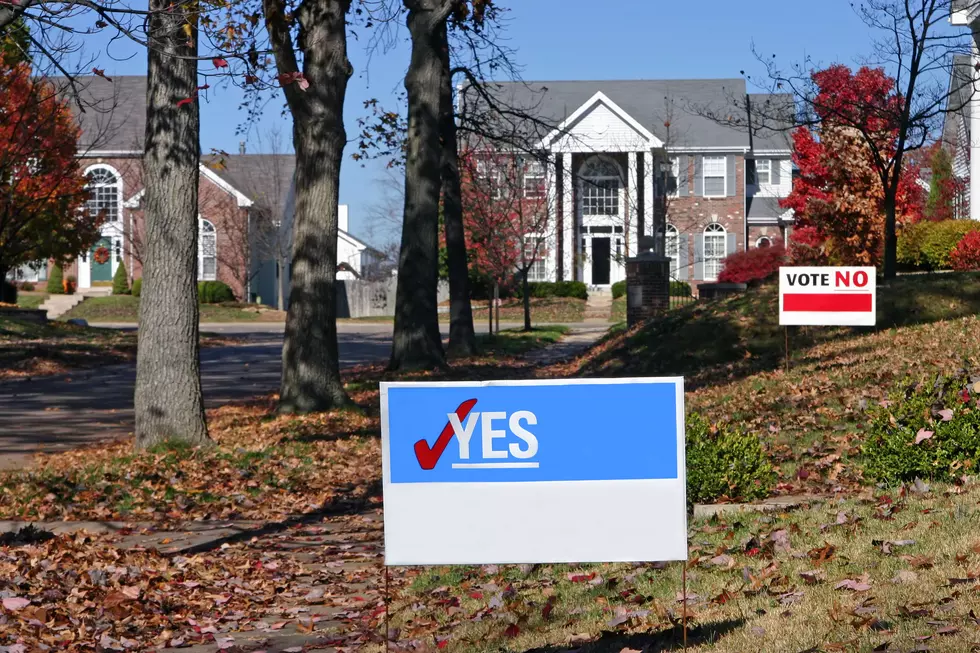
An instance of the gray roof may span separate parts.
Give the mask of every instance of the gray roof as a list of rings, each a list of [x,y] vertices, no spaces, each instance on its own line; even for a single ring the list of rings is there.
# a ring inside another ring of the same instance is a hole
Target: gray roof
[[[253,201],[259,208],[269,211],[273,219],[282,219],[279,213],[283,212],[293,178],[295,167],[295,156],[291,154],[241,154],[222,157],[223,166],[210,166],[217,174]],[[204,157],[207,164],[210,157]]]
[[[141,150],[145,134],[146,76],[114,76],[107,78],[94,76],[78,76],[74,88],[66,78],[51,78],[61,95],[69,101],[82,129],[80,148],[82,153],[93,150]]]
[[[748,219],[760,219],[765,218],[776,219],[788,211],[784,209],[779,206],[780,198],[762,197],[750,197],[746,197],[746,214]]]
[[[750,147],[749,127],[746,118],[746,85],[744,79],[717,79],[713,80],[648,80],[544,81],[491,83],[485,88],[505,109],[504,116],[494,116],[494,130],[539,140],[557,127],[598,92],[605,95],[645,128],[671,147],[692,148],[702,147],[742,149]],[[463,91],[464,127],[467,120],[485,122],[487,104],[475,89],[469,88]],[[788,135],[767,132],[753,136],[757,146],[766,149],[789,149]],[[761,105],[776,99],[775,105],[792,107],[792,96],[774,96],[752,95],[753,100]],[[669,140],[665,124],[670,121]]]

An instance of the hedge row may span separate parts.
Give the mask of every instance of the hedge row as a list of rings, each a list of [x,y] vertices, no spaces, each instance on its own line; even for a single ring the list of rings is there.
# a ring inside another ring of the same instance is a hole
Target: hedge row
[[[588,298],[588,291],[585,283],[577,281],[562,281],[558,282],[534,282],[528,284],[529,293],[531,297],[538,298],[560,297],[563,298],[575,298],[584,300]],[[522,299],[523,297],[523,287],[519,284],[515,289],[515,296]]]
[[[899,235],[897,247],[897,259],[900,264],[917,269],[930,270],[952,269],[952,254],[962,239],[969,233],[980,230],[980,223],[969,220],[948,220],[936,222],[925,221],[903,227]]]
[[[203,304],[215,304],[235,301],[234,294],[228,285],[220,281],[203,281],[198,283],[198,290],[199,302]],[[140,297],[142,289],[142,278],[138,278],[133,281],[131,293],[134,297]]]

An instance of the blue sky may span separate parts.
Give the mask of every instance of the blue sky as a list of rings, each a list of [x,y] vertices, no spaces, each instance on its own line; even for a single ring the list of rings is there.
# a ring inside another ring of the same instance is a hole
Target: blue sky
[[[750,50],[752,46],[788,65],[808,57],[822,64],[837,62],[855,64],[871,50],[870,34],[846,0],[827,0],[817,3],[794,0],[783,2],[704,0],[681,2],[661,0],[497,0],[510,8],[506,35],[525,80],[596,79],[737,78],[741,70],[753,75],[762,73]],[[357,135],[356,119],[364,115],[363,100],[377,98],[393,106],[392,93],[400,89],[409,54],[404,28],[399,35],[402,42],[390,52],[367,58],[365,37],[350,43],[350,57],[355,69],[347,94],[346,117],[349,138]],[[385,173],[382,163],[373,162],[363,166],[347,157],[342,175],[341,201],[350,205],[351,232],[384,241],[384,233],[370,231],[367,217],[379,194],[379,181]],[[216,90],[202,106],[202,150],[215,148],[237,153],[240,137],[234,132],[246,115],[237,109],[240,98],[235,89]],[[124,46],[113,46],[114,59],[104,55],[99,61],[108,74],[145,74],[145,54],[127,49],[137,55],[125,61],[117,60],[129,53]],[[291,129],[288,117],[281,117],[281,101],[271,102],[257,132],[279,125],[288,147]],[[99,44],[91,43],[88,50],[95,55]]]

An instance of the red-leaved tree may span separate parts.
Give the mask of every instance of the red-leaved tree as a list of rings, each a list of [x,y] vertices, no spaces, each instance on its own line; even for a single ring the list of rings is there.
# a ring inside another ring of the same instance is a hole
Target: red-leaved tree
[[[48,259],[67,259],[90,247],[98,238],[98,227],[104,217],[79,210],[86,198],[85,180],[76,157],[79,129],[66,102],[59,98],[56,90],[51,84],[32,76],[30,67],[24,63],[8,63],[0,58],[0,152],[0,281],[11,270],[23,264]]]
[[[496,284],[504,283],[516,274],[523,285],[524,309],[524,330],[531,330],[529,279],[531,271],[546,260],[554,228],[543,173],[547,168],[542,162],[524,156],[496,153],[491,149],[474,148],[463,152],[460,157],[460,173],[464,228],[470,256],[470,265]]]
[[[718,278],[719,282],[726,283],[742,283],[753,284],[764,281],[778,274],[779,267],[787,263],[787,253],[786,249],[780,240],[768,247],[758,247],[737,252],[725,258],[723,262],[723,268]]]
[[[794,161],[801,172],[790,195],[781,205],[794,210],[798,227],[813,228],[809,240],[815,234],[821,242],[820,246],[830,262],[854,265],[877,265],[882,261],[885,241],[885,192],[879,168],[881,159],[889,160],[896,147],[898,130],[894,118],[903,99],[895,92],[894,81],[880,69],[864,67],[854,73],[846,66],[836,65],[813,74],[813,79],[819,93],[812,106],[820,119],[815,129],[801,127],[794,132]],[[906,163],[896,197],[899,222],[914,222],[921,218],[923,194],[917,183],[918,171],[916,165]]]

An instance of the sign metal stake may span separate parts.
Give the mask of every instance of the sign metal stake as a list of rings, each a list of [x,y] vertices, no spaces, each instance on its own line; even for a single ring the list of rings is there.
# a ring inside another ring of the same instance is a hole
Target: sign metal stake
[[[390,629],[390,595],[389,591],[390,575],[388,566],[384,564],[385,576],[384,600],[385,608],[384,631],[385,653],[389,653]]]
[[[785,337],[785,370],[788,374],[790,370],[790,359],[789,336],[789,327],[785,325],[784,329]]]
[[[687,599],[687,562],[686,560],[682,562],[682,594],[683,598],[682,607],[682,633],[683,649],[687,651]]]

